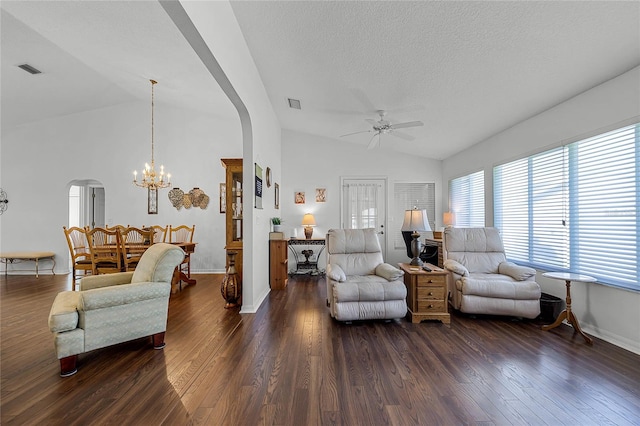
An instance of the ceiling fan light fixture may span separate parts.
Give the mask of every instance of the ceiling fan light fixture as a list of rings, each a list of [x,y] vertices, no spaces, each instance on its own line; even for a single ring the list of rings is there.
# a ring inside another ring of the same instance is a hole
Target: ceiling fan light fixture
[[[291,98],[288,98],[288,103],[290,108],[295,109],[301,110],[301,105],[300,100],[295,99]]]
[[[42,72],[29,64],[22,64],[17,67],[31,74],[39,74]]]

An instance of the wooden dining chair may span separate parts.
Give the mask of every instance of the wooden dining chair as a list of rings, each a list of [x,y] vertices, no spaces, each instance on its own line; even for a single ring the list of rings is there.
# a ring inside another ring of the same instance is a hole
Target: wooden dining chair
[[[122,254],[123,267],[125,271],[134,271],[142,255],[154,242],[154,232],[151,228],[143,229],[132,227],[128,227],[121,231],[120,231]]]
[[[154,225],[150,227],[149,228],[153,230],[154,234],[153,239],[154,243],[163,242],[167,242],[166,240],[169,226],[165,225],[166,226]]]
[[[63,225],[63,229],[69,248],[72,266],[72,271],[73,283],[77,279],[76,274],[77,271],[83,271],[83,275],[86,275],[91,272],[93,268],[85,230],[84,228],[76,227],[67,228]]]
[[[186,225],[181,225],[174,227],[171,225],[169,225],[168,236],[169,234],[169,243],[193,242],[193,238],[195,230],[195,223],[191,228]],[[185,258],[179,268],[183,271],[186,267],[186,273],[187,277],[190,277],[190,254],[186,254]]]
[[[98,274],[119,272],[123,269],[121,239],[120,233],[118,229],[108,230],[105,228],[96,227],[86,232],[87,239],[91,256],[92,266],[92,274]]]

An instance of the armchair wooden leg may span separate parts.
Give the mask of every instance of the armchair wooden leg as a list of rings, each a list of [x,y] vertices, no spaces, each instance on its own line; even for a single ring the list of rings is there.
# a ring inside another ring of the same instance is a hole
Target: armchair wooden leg
[[[73,375],[77,372],[77,367],[76,367],[78,355],[71,355],[73,356],[66,357],[59,360],[61,369],[60,374],[61,377],[67,377]]]
[[[163,332],[152,335],[154,349],[163,349],[166,345],[164,341],[165,336],[165,332]]]

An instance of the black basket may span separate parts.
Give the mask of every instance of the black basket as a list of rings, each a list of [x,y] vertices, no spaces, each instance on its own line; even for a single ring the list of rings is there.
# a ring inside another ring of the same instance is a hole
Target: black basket
[[[540,300],[540,306],[541,312],[539,318],[541,320],[544,322],[553,323],[562,311],[564,307],[564,303],[562,299],[546,293],[542,293]]]

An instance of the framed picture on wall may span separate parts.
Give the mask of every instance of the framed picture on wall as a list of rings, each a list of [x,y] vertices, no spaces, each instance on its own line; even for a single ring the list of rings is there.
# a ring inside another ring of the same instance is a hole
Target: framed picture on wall
[[[316,191],[316,202],[318,203],[322,203],[326,202],[326,188],[317,188]]]
[[[294,195],[295,204],[305,204],[305,192],[296,191]]]
[[[274,205],[275,209],[279,209],[279,199],[280,197],[279,192],[280,192],[278,183],[274,183],[275,200]]]
[[[220,183],[219,186],[219,209],[221,214],[227,213],[226,212],[226,183]]]
[[[157,214],[158,212],[158,192],[156,188],[148,188],[148,214]]]
[[[262,200],[263,188],[262,169],[257,163],[253,163],[255,164],[255,208],[262,209]]]

